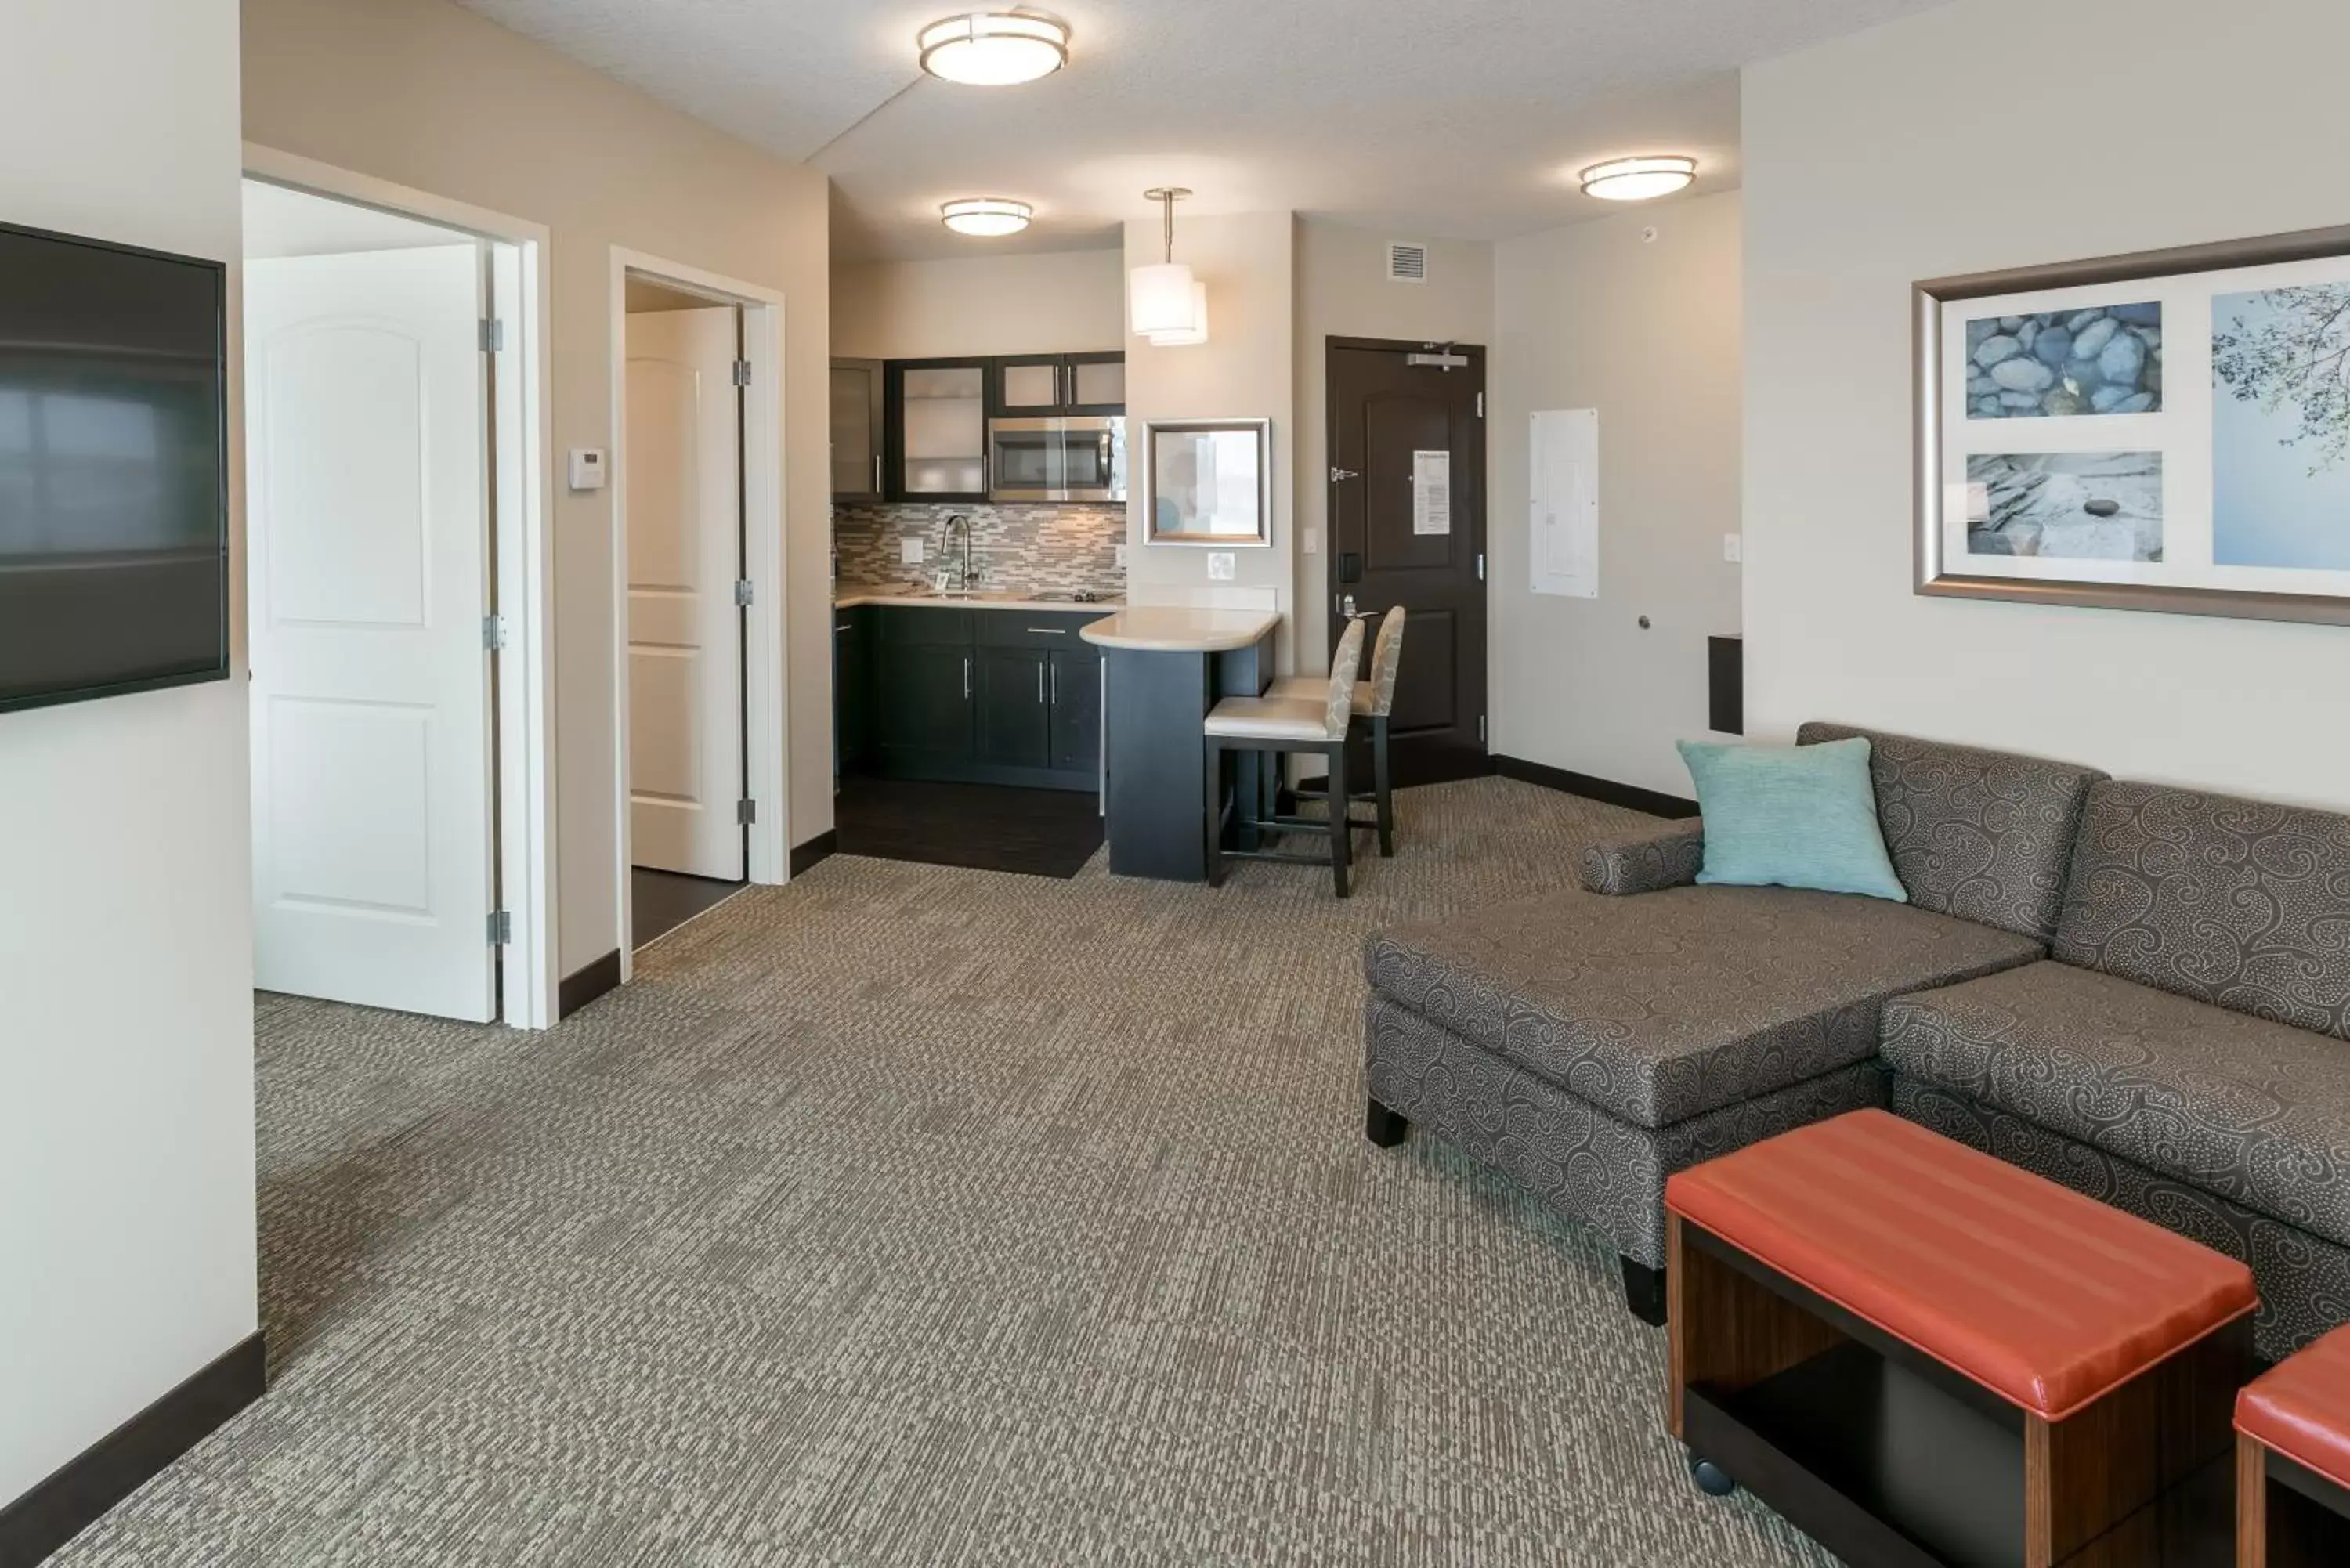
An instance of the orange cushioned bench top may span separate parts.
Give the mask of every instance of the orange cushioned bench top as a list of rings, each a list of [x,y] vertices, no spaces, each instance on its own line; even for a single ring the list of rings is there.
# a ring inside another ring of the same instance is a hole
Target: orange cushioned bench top
[[[2240,1392],[2234,1422],[2241,1432],[2341,1486],[2350,1486],[2350,1327],[2336,1329],[2290,1357]]]
[[[2258,1305],[2249,1269],[2197,1243],[1873,1108],[1805,1127],[1669,1177],[1667,1210],[2025,1410],[2058,1421]]]

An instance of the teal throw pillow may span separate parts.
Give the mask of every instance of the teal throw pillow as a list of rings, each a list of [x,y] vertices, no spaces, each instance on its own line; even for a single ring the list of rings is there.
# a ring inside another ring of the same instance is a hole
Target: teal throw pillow
[[[1679,748],[1693,779],[1703,821],[1703,866],[1697,881],[1712,885],[1772,885],[1857,894],[1907,903],[1908,896],[1893,868],[1879,826],[1870,771],[1870,742],[1864,737],[1814,744],[1786,746],[1679,742]]]

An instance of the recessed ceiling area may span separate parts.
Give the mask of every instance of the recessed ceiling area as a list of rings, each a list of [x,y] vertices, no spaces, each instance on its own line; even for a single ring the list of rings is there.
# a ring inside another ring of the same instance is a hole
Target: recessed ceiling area
[[[470,8],[792,161],[809,161],[833,178],[834,252],[844,259],[899,259],[1115,245],[1125,220],[1149,217],[1144,188],[1179,182],[1196,191],[1192,214],[1286,209],[1426,237],[1500,238],[1617,211],[1576,188],[1580,170],[1615,156],[1679,151],[1700,161],[1694,194],[1738,183],[1738,67],[1937,5],[1939,0],[1808,0],[1797,6],[1734,0],[1485,0],[1450,7],[1391,0],[1201,0],[1141,6],[1073,0],[1048,7],[1072,27],[1069,67],[1015,88],[963,88],[923,76],[912,43],[920,29],[954,9],[943,0],[461,0]],[[983,191],[1035,203],[1035,221],[1018,236],[981,241],[954,235],[938,221],[941,202]]]

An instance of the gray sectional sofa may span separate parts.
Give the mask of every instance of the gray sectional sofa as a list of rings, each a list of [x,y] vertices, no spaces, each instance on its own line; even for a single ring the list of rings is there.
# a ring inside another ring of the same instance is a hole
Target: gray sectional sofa
[[[1414,1123],[1512,1175],[1565,1215],[1598,1228],[1619,1251],[1629,1304],[1654,1322],[1661,1314],[1662,1182],[1671,1171],[1856,1106],[1879,1106],[2185,1233],[2251,1264],[2264,1297],[2258,1339],[2276,1357],[2350,1317],[2350,817],[2109,779],[2092,769],[1825,724],[1809,724],[1803,742],[1866,735],[1885,840],[1909,904],[1784,888],[1698,888],[1702,825],[1669,824],[1639,840],[1586,848],[1573,892],[1375,935],[1366,948],[1367,1136],[1391,1145]]]

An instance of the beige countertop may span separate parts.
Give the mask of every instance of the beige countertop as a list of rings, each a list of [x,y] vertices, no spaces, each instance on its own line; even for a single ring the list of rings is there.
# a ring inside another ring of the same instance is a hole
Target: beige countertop
[[[1106,647],[1155,651],[1218,652],[1250,647],[1278,625],[1278,613],[1250,610],[1210,609],[1176,607],[1128,607],[1082,628],[1080,634],[1087,641]]]
[[[872,605],[925,607],[957,607],[1046,612],[1094,613],[1106,616],[1119,610],[1124,601],[1117,597],[1081,603],[1066,597],[1040,597],[1029,589],[983,589],[960,593],[937,591],[921,583],[900,583],[871,585],[835,584],[834,601],[837,608]]]

